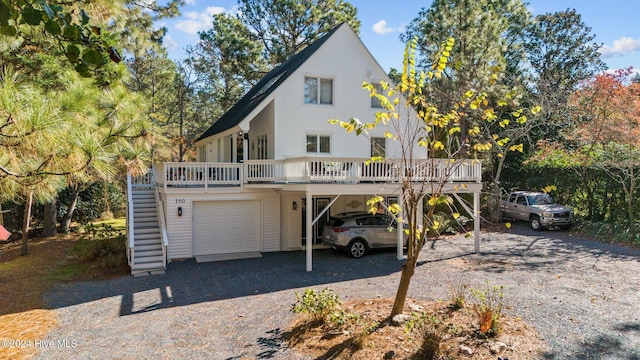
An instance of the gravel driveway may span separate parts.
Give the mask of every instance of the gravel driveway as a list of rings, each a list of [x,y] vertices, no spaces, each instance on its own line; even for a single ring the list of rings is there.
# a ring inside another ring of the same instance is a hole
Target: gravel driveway
[[[304,252],[265,253],[262,258],[198,264],[191,260],[170,264],[166,274],[139,278],[128,277],[110,281],[75,283],[56,287],[46,296],[47,304],[58,311],[59,326],[45,340],[54,342],[54,347],[40,349],[39,359],[251,359],[256,358],[289,359],[302,357],[284,347],[282,336],[293,316],[289,311],[294,299],[294,289],[332,287],[344,300],[366,297],[392,298],[395,294],[401,262],[397,261],[393,252],[377,252],[357,260],[326,250],[314,251],[314,272],[306,273]],[[438,241],[423,250],[420,263],[411,284],[410,297],[422,299],[449,299],[450,281],[461,276],[471,287],[482,288],[487,280],[496,285],[505,285],[505,298],[513,313],[536,327],[550,347],[546,359],[640,359],[640,251],[574,238],[567,233],[554,231],[532,232],[523,224],[516,224],[505,233],[482,233],[482,254],[472,254],[473,240],[461,237]]]

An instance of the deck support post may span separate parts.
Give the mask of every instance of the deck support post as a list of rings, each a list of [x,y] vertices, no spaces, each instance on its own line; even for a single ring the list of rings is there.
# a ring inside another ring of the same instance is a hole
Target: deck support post
[[[480,253],[480,192],[473,192],[474,200],[474,207],[473,211],[474,223],[474,253]]]
[[[313,237],[313,201],[312,194],[309,190],[306,193],[306,236],[306,271],[311,273],[312,269],[312,259]]]

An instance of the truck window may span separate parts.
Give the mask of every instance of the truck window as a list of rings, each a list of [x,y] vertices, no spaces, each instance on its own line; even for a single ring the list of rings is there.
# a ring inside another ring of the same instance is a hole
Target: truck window
[[[517,195],[515,194],[511,194],[508,201],[513,203],[514,201],[515,203],[516,199]]]
[[[517,204],[521,205],[525,205],[526,207],[527,203],[527,202],[524,196],[519,196],[517,199]]]

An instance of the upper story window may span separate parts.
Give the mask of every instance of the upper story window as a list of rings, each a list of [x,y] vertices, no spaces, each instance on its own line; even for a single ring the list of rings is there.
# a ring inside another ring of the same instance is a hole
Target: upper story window
[[[307,153],[324,153],[329,154],[331,151],[331,139],[329,135],[308,134],[306,143]]]
[[[371,98],[371,108],[382,108],[381,100],[374,96],[372,97]],[[383,92],[382,85],[378,83],[375,83],[374,82],[373,87],[376,91],[377,94],[383,94]]]
[[[386,149],[385,151],[386,145],[386,138],[382,137],[371,137],[371,157],[385,157],[386,155]]]
[[[333,104],[333,81],[332,79],[316,77],[305,77],[304,90],[304,103],[309,104]]]

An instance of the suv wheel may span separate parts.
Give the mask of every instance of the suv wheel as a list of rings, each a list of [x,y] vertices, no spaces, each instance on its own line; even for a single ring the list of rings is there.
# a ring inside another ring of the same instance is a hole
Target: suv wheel
[[[354,240],[349,244],[348,248],[348,252],[351,257],[356,258],[361,258],[366,253],[367,249],[366,245],[364,241],[357,239],[359,240]]]
[[[532,229],[537,231],[542,230],[542,226],[540,222],[540,218],[537,216],[532,216],[530,220],[530,225]]]

